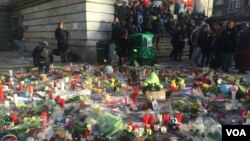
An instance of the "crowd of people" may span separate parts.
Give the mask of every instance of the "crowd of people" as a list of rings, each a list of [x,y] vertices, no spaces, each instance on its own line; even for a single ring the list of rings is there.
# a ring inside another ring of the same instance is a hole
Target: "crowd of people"
[[[116,5],[115,12],[115,19],[112,25],[112,39],[117,47],[117,53],[120,59],[128,55],[129,43],[128,39],[131,34],[145,32],[150,32],[154,34],[155,39],[155,47],[157,51],[160,39],[160,38],[165,37],[171,38],[171,43],[173,48],[169,56],[171,60],[182,61],[182,53],[184,48],[188,43],[190,54],[189,52],[190,65],[205,68],[211,68],[216,70],[220,70],[224,72],[229,72],[233,64],[235,64],[235,68],[239,70],[239,73],[246,73],[250,68],[250,63],[247,61],[250,56],[250,32],[248,23],[240,23],[236,24],[236,22],[232,20],[213,20],[204,16],[202,13],[195,14],[188,11],[181,13],[170,11],[170,1],[164,0],[161,6],[146,6],[143,1],[136,4],[126,5],[126,2],[121,5]]]

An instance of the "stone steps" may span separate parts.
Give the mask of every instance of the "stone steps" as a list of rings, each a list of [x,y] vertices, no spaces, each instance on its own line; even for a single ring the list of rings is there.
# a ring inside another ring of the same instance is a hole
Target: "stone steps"
[[[155,50],[155,57],[158,58],[164,58],[169,56],[172,50],[172,44],[170,43],[171,39],[172,38],[161,38],[160,42],[158,46],[159,50]],[[186,45],[183,51],[183,59],[187,59],[189,55],[189,47],[186,43]]]

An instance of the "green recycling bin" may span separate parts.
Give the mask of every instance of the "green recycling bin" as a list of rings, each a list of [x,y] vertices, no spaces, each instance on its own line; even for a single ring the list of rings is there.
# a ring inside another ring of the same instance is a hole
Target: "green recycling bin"
[[[152,33],[148,32],[146,33],[142,33],[132,34],[129,40],[130,47],[129,56],[130,61],[133,62],[135,60],[137,60],[138,61],[140,65],[144,65],[143,62],[153,62],[155,56],[154,51],[154,45],[153,47],[154,41],[154,35]]]

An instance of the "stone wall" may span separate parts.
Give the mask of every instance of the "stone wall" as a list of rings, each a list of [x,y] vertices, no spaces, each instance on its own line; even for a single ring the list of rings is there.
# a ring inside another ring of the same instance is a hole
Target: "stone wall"
[[[23,20],[22,21],[22,25],[29,27],[29,31],[25,33],[26,40],[25,41],[26,49],[31,52],[35,46],[41,41],[45,40],[49,42],[52,48],[56,48],[56,41],[54,36],[54,32],[57,27],[57,23],[60,21],[65,21],[65,27],[70,33],[71,37],[70,42],[70,46],[80,59],[87,62],[95,62],[96,58],[96,42],[103,39],[110,39],[111,23],[113,20],[114,6],[113,8],[114,0],[53,0],[47,2],[30,7],[18,10],[12,11],[12,16],[21,15]]]
[[[0,44],[1,42],[0,50],[4,50],[12,48],[11,47],[12,42],[11,37],[12,35],[10,23],[8,10],[7,7],[4,7],[0,6]]]

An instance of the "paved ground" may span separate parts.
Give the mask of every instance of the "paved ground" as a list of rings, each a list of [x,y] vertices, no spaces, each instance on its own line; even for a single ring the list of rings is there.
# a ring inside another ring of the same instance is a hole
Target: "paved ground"
[[[10,69],[19,69],[27,67],[31,67],[33,66],[31,54],[30,52],[25,52],[24,57],[24,59],[18,59],[18,55],[17,51],[1,51],[0,54],[0,72],[2,72],[6,71]],[[183,62],[173,61],[168,60],[170,59],[164,58],[160,58],[156,61],[160,64],[168,65],[170,66],[177,67],[179,66],[190,67],[189,65],[189,61],[187,60],[183,60]],[[63,65],[60,63],[60,59],[58,56],[54,56],[54,65]],[[241,75],[237,73],[237,70],[232,69],[231,72],[231,74],[236,75]],[[248,72],[248,74],[242,76],[244,76],[249,80],[250,80],[250,72]]]

